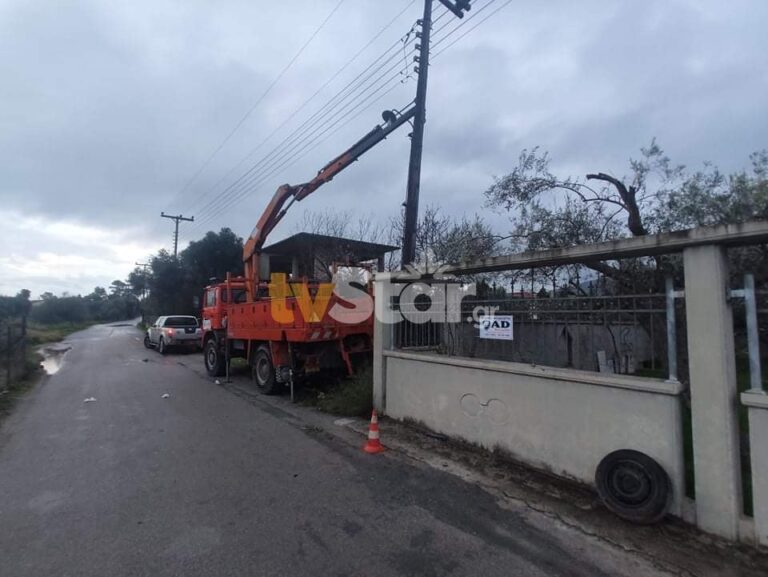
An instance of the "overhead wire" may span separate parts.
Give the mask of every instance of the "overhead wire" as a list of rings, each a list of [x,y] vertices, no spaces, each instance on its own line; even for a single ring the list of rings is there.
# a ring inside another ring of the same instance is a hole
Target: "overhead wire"
[[[435,53],[432,57],[434,59],[485,22],[510,4],[514,0],[507,0],[494,10],[489,13],[483,18],[465,31],[451,42]],[[432,44],[433,49],[440,45],[457,31],[477,19],[481,13],[494,4],[498,0],[487,0],[489,1],[476,11],[468,18],[452,30],[447,33],[437,41]]]
[[[348,68],[362,54],[377,40],[417,1],[412,0],[390,20],[364,45],[343,65],[310,96],[298,107],[292,112],[276,127],[253,148],[237,163],[233,166],[209,189],[195,199],[195,202],[199,202],[214,191],[229,177],[239,168],[276,134],[282,129],[305,108],[326,88]],[[392,48],[391,46],[385,53]]]
[[[378,91],[382,87],[401,77],[403,73],[399,68],[399,63],[395,63],[355,94],[355,99],[349,101],[344,104],[333,107],[316,122],[304,129],[296,131],[294,135],[287,138],[226,189],[221,194],[206,205],[201,212],[205,212],[230,197],[238,193],[244,186],[248,186],[260,173],[274,165],[277,156],[278,161],[284,156],[292,153],[292,149],[296,146],[300,146],[302,141],[308,140],[327,127],[337,122],[339,118],[348,113],[350,107],[354,108],[359,99],[371,91]],[[379,82],[387,76],[386,80]],[[394,74],[389,74],[394,70]]]
[[[246,121],[304,52],[346,0],[339,0],[325,18],[304,43],[298,51],[278,74],[256,101],[240,119],[222,141],[207,158],[199,168],[175,196],[172,203],[188,189],[197,179],[215,157],[224,147],[238,131]]]
[[[324,124],[312,126],[312,120],[316,120],[329,106],[338,105],[344,101],[336,99],[369,69],[371,65],[333,97],[273,150],[271,158],[264,157],[262,161],[268,160],[267,164],[257,165],[262,169],[252,174],[247,180],[243,180],[247,173],[223,191],[230,193],[216,206],[205,205],[208,210],[195,229],[201,228],[235,203],[252,193],[274,174],[293,165],[310,153],[336,133],[364,113],[385,96],[397,88],[400,82],[395,83],[366,106],[367,102],[401,74],[410,74],[406,55],[403,68],[378,86],[374,92],[361,102],[357,102],[352,111],[343,109],[348,117],[345,121],[333,121],[339,112],[330,119],[326,118]],[[498,0],[489,0],[468,18],[434,41],[432,48],[444,42],[459,30],[478,18],[483,12]],[[511,3],[512,0],[508,0],[474,24],[435,54],[433,59],[452,46]],[[402,37],[378,58],[374,63],[378,61],[413,32],[413,27],[409,33]],[[386,73],[362,89],[363,93],[371,89]],[[437,34],[455,21],[450,21],[433,32]],[[315,130],[307,135],[301,131],[308,125]],[[364,84],[365,80],[347,94],[348,97]],[[445,10],[432,23],[439,21],[449,10]],[[354,111],[362,107],[356,114],[349,116]],[[390,67],[387,73],[395,68]],[[407,75],[403,81],[409,80]],[[404,51],[407,44],[403,43]],[[311,98],[320,92],[321,88]],[[372,74],[365,78],[370,79]]]
[[[312,152],[338,132],[364,114],[395,89],[398,87],[396,83],[376,98],[365,107],[339,125],[335,127],[322,138],[317,141],[310,147],[305,150],[299,151],[297,155],[293,156],[264,177],[258,184],[262,184],[265,180],[275,173],[292,166]],[[210,216],[208,222],[209,222],[228,207],[222,207],[221,211],[217,211],[217,213]]]
[[[400,66],[397,62],[389,67],[385,72],[375,76],[379,71],[398,56],[397,50],[394,52],[367,75],[366,74],[372,67],[402,42],[404,37],[409,44],[414,41],[408,37],[413,30],[400,39],[335,95],[314,114],[307,119],[270,152],[218,195],[219,196],[211,201],[200,210],[203,212],[207,211],[225,195],[231,194],[232,190],[251,174],[268,162],[276,155],[295,145],[297,141],[308,137],[313,134],[312,129],[331,122],[344,111],[346,107],[350,106],[349,101],[365,93],[375,86],[388,73]],[[401,75],[406,73],[398,71],[395,75]],[[387,79],[385,83],[391,80]]]
[[[312,124],[323,117],[327,118],[327,114],[336,109],[346,101],[356,96],[357,92],[365,91],[369,87],[365,84],[379,71],[398,56],[397,47],[409,36],[410,32],[397,41],[333,96],[313,114],[297,127],[269,153],[254,165],[243,175],[237,180],[219,193],[219,197],[226,193],[249,173],[257,168],[281,147],[290,146],[296,139],[301,138]],[[392,53],[372,71],[366,77],[366,73],[390,53]],[[205,210],[217,200],[214,199],[200,210]]]
[[[363,99],[355,102],[353,107],[345,112],[344,116],[337,122],[328,124],[320,131],[315,131],[312,137],[302,142],[296,147],[283,153],[261,172],[255,175],[229,198],[225,200],[203,219],[199,223],[200,228],[216,216],[254,191],[269,178],[281,170],[293,165],[341,129],[359,116],[386,95],[402,84],[398,72],[380,85]]]

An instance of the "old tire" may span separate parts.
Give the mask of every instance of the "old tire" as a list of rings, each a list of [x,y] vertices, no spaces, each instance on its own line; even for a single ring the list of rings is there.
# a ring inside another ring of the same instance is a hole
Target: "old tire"
[[[628,521],[641,524],[652,524],[661,520],[668,512],[672,496],[671,482],[665,470],[655,460],[641,452],[632,450],[617,450],[603,458],[596,470],[595,482],[600,498],[609,510]]]
[[[157,347],[158,352],[162,355],[166,355],[168,351],[163,337],[160,337]]]
[[[219,377],[224,375],[226,369],[224,356],[215,338],[211,338],[206,343],[204,347],[204,360],[207,374],[212,377]]]
[[[144,346],[149,349],[153,348],[150,338],[148,334],[145,334],[144,341]]]
[[[254,384],[261,393],[269,395],[276,394],[279,390],[270,350],[266,347],[262,346],[256,352],[252,365],[252,375]]]

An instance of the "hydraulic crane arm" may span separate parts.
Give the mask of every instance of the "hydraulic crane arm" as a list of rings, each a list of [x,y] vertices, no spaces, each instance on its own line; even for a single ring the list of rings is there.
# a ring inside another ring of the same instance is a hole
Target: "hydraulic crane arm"
[[[384,113],[385,123],[378,125],[350,148],[323,167],[311,181],[295,186],[285,184],[278,188],[256,225],[244,246],[243,257],[246,279],[258,281],[259,269],[258,257],[267,237],[283,217],[294,202],[302,200],[329,181],[398,128],[410,120],[415,115],[415,107],[413,106],[399,116],[389,111]]]

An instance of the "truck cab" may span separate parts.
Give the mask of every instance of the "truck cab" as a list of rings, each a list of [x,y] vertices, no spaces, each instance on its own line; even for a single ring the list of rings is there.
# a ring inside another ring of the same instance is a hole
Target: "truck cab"
[[[245,282],[236,280],[229,283],[219,283],[211,285],[205,288],[202,303],[202,327],[204,334],[210,331],[222,330],[226,328],[226,324],[229,304],[246,302],[246,291]]]

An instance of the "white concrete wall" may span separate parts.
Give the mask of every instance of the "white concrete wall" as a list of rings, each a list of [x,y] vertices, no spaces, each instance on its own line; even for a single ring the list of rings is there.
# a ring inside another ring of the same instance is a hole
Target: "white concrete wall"
[[[742,403],[748,407],[752,479],[752,487],[754,511],[755,533],[757,542],[768,547],[768,394],[756,391],[751,391],[741,394]]]
[[[384,350],[382,372],[376,382],[375,397],[390,418],[414,419],[439,432],[464,439],[490,449],[500,446],[522,462],[588,483],[593,483],[595,468],[605,455],[617,449],[633,449],[644,452],[659,462],[669,474],[674,487],[673,514],[680,515],[684,490],[682,427],[680,400],[681,385],[657,380],[533,366],[517,363],[486,361],[419,353]]]

